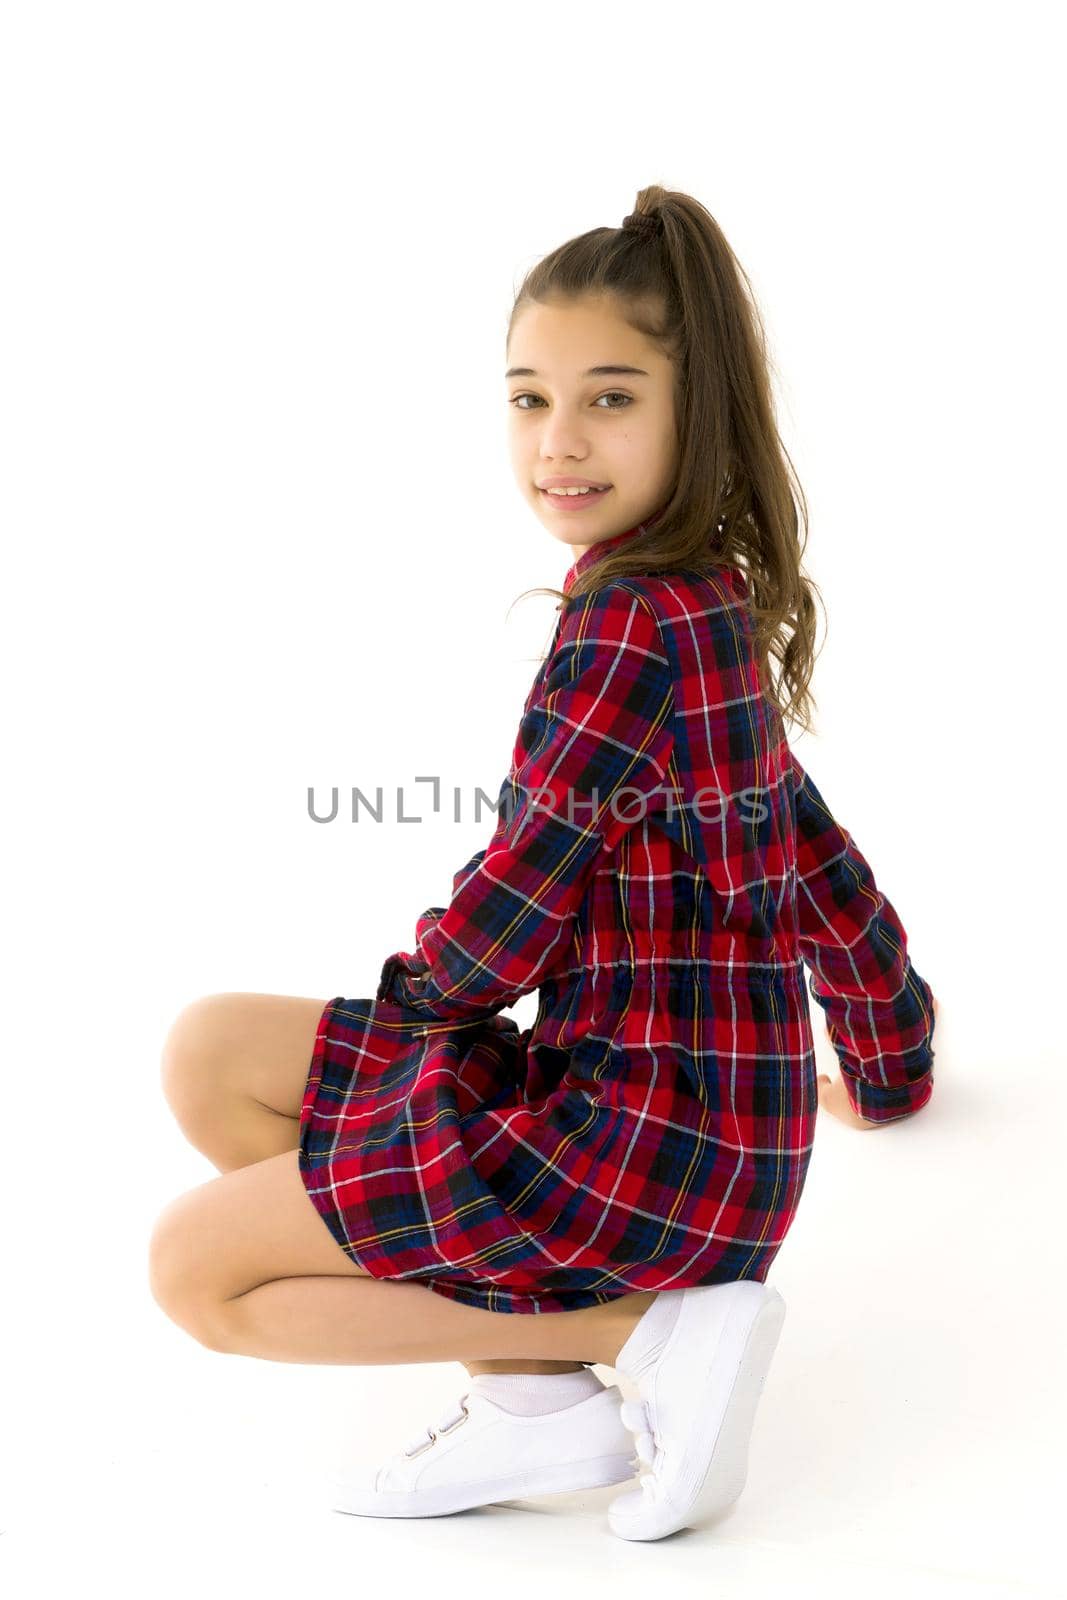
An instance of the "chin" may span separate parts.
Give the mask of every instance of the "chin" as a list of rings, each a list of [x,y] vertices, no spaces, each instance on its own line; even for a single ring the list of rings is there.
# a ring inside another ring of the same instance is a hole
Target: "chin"
[[[565,543],[588,543],[588,538],[583,537],[583,530],[591,530],[595,536],[605,536],[607,529],[620,529],[629,525],[620,520],[618,501],[612,496],[613,504],[609,512],[603,507],[592,507],[586,512],[575,514],[554,511],[550,506],[546,506],[540,491],[534,490],[533,508],[542,524]]]
[[[562,529],[551,527],[548,530],[555,540],[569,550],[573,550],[575,546],[586,546],[590,540],[579,538],[577,530]]]

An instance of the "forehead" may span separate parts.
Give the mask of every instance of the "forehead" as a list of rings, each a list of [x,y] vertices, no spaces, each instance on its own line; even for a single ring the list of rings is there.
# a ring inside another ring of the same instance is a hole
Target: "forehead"
[[[508,347],[508,376],[533,374],[563,379],[624,374],[627,368],[651,375],[668,363],[653,343],[623,317],[619,303],[613,297],[588,295],[578,299],[530,303],[517,314]]]

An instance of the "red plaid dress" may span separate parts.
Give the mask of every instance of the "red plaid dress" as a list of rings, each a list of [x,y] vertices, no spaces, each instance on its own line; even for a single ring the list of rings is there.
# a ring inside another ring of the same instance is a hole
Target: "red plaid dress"
[[[323,1011],[301,1111],[299,1164],[308,1194],[341,1248],[376,1278],[417,1281],[450,1298],[499,1312],[572,1310],[631,1293],[766,1276],[795,1215],[812,1151],[818,1103],[806,966],[855,1110],[875,1121],[912,1115],[932,1094],[933,993],[908,959],[904,929],[861,854],[789,749],[780,712],[759,690],[745,580],[739,568],[622,577],[571,603],[527,697],[492,839],[455,875],[451,903],[422,912],[413,949],[386,959],[375,998],[333,998]],[[564,591],[606,550],[642,532],[644,524],[587,549],[565,576]],[[537,1020],[522,1031],[501,1009],[537,988]]]

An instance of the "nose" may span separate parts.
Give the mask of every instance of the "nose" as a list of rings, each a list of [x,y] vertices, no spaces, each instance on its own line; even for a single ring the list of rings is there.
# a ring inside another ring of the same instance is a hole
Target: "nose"
[[[544,419],[541,427],[539,452],[544,468],[544,476],[555,472],[564,473],[568,471],[581,472],[581,463],[588,458],[589,452],[579,419],[576,415],[561,409]]]

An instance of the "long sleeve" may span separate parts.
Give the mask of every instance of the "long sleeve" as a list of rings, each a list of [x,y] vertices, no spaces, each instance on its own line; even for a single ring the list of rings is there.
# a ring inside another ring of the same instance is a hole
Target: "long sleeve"
[[[457,874],[451,903],[438,915],[419,919],[416,952],[392,955],[384,963],[376,999],[393,1002],[425,1020],[470,1020],[492,1014],[534,988],[566,952],[577,912],[602,850],[610,851],[629,827],[662,804],[653,797],[664,787],[673,741],[673,679],[658,623],[647,602],[621,579],[573,602],[563,619],[555,647],[526,702],[493,836],[483,853]]]
[[[416,920],[416,940],[419,944],[430,926],[444,915],[447,907],[436,905],[426,908]],[[461,884],[481,863],[488,847],[482,847],[453,875],[452,886],[453,896],[457,893]]]
[[[893,907],[878,888],[870,867],[849,833],[835,821],[817,786],[792,755],[797,829],[797,901],[801,956],[810,971],[810,992],[824,1011],[850,1103],[856,1113],[871,1121],[892,1121],[912,1114],[928,1102],[933,1090],[933,996],[929,985],[915,970],[908,956],[906,934]]]

